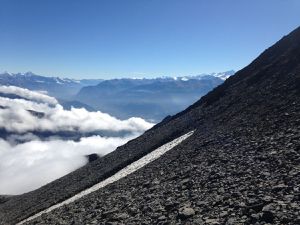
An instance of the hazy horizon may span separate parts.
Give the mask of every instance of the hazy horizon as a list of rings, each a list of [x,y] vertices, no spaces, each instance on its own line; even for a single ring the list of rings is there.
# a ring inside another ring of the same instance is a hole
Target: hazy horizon
[[[71,74],[70,76],[64,75],[58,76],[55,74],[39,74],[33,71],[17,72],[11,72],[6,70],[2,71],[0,71],[0,74],[8,73],[9,74],[22,74],[31,73],[35,75],[47,77],[57,77],[63,79],[72,79],[76,80],[87,79],[103,80],[120,79],[153,79],[165,77],[184,77],[189,76],[191,77],[201,75],[206,75],[222,73],[231,72],[231,71],[236,72],[238,72],[232,69],[227,69],[229,70],[219,71],[205,72],[201,72],[193,74],[184,74],[176,76],[172,76],[172,74],[163,74],[156,76],[152,76],[148,77],[148,76],[145,77],[141,76],[143,75],[134,77],[135,76],[125,76],[107,77],[109,78],[101,77],[87,77],[79,78],[73,77]]]

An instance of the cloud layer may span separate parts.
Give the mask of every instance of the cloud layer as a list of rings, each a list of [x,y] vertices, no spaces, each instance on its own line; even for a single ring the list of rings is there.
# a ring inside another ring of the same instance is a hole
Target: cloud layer
[[[9,94],[14,94],[29,100],[40,102],[44,102],[50,104],[54,104],[52,105],[58,104],[57,100],[54,98],[38,92],[30,91],[30,90],[14,86],[0,86],[0,93]]]
[[[113,131],[118,132],[122,131],[139,132],[148,129],[153,125],[140,118],[131,118],[127,120],[119,120],[105,113],[99,112],[90,112],[83,108],[73,108],[70,110],[64,110],[62,106],[53,98],[40,93],[10,86],[0,86],[0,94],[2,90],[12,93],[16,90],[15,94],[27,99],[12,99],[5,97],[0,97],[0,106],[2,106],[0,113],[0,127],[8,131],[22,133],[34,131],[50,131],[54,132],[63,131],[77,131],[81,132],[106,131]],[[38,116],[31,112],[42,113]]]
[[[99,112],[90,112],[85,109],[72,108],[71,110],[64,110],[55,98],[36,92],[11,86],[0,86],[0,93],[16,95],[20,97],[12,99],[7,97],[0,97],[0,188],[0,194],[19,194],[33,190],[66,174],[86,164],[88,159],[84,156],[92,153],[96,153],[102,156],[112,151],[117,147],[126,143],[154,125],[140,118],[131,118],[127,120],[119,120],[105,113]],[[41,139],[38,132],[50,132],[53,134],[59,134],[63,132],[75,132],[80,135],[85,136],[88,134],[91,136],[80,138],[80,140],[64,140],[57,135],[51,136],[46,139]],[[103,133],[107,136],[94,135],[97,133]],[[106,134],[113,134],[109,136]]]
[[[0,139],[0,193],[3,194],[18,194],[30,191],[35,189],[58,178],[63,176],[86,164],[88,159],[84,156],[95,152],[101,156],[106,154],[135,137],[133,134],[132,136],[122,137],[105,137],[95,136],[79,139],[81,141],[77,142],[70,140],[66,141],[60,140],[55,140],[45,141],[35,140],[16,145],[12,145],[7,141]]]

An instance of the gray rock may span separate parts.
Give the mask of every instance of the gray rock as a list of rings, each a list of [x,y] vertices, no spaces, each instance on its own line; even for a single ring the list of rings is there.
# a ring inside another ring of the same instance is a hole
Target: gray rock
[[[179,218],[184,219],[191,217],[195,215],[195,212],[193,208],[187,207],[182,207],[181,209],[180,207],[178,214]]]

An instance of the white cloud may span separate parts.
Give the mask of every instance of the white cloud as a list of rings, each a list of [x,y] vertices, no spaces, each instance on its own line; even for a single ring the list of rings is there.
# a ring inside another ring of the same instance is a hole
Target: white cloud
[[[23,144],[12,145],[7,141],[0,139],[0,193],[3,194],[19,194],[33,190],[41,186],[67,174],[84,165],[87,163],[87,159],[85,155],[96,153],[102,156],[112,151],[117,147],[124,144],[137,135],[132,135],[127,137],[104,137],[96,136],[81,138],[79,142],[77,142],[70,140],[55,140],[45,141],[35,140],[23,143]]]
[[[112,151],[117,147],[125,143],[153,126],[153,125],[140,118],[131,118],[127,120],[120,120],[102,112],[90,112],[85,109],[72,108],[71,110],[64,110],[62,106],[58,104],[55,98],[39,93],[20,88],[9,86],[0,86],[0,93],[4,93],[15,94],[25,99],[12,99],[4,97],[0,97],[0,128],[12,133],[6,137],[0,137],[0,194],[18,194],[33,190],[70,172],[82,166],[87,163],[86,155],[93,153],[104,155]],[[52,137],[47,140],[42,140],[37,136],[32,134],[32,132],[45,132],[49,131],[54,133],[68,131],[75,131],[80,134],[85,135],[88,133],[98,132],[115,133],[115,136],[100,137],[102,136],[93,136],[81,138],[78,142],[71,140],[62,140],[59,136]],[[123,136],[115,137],[118,132],[123,132]],[[37,116],[33,111],[39,113]]]
[[[11,94],[15,94],[34,101],[38,101],[45,102],[49,104],[54,104],[54,105],[58,103],[56,99],[52,97],[46,95],[40,92],[37,92],[31,91],[27,89],[14,86],[0,86],[0,93]]]
[[[5,107],[0,109],[0,127],[12,132],[17,132],[21,133],[35,131],[78,131],[82,132],[105,131],[112,131],[117,132],[121,131],[140,132],[148,129],[153,125],[140,118],[131,118],[127,120],[120,120],[105,113],[99,112],[90,112],[83,108],[73,108],[70,110],[64,110],[62,106],[57,103],[56,99],[49,96],[17,87],[9,86],[0,86],[0,93],[9,93],[18,95],[25,98],[39,100],[38,102],[24,99],[12,99],[5,97],[0,97],[0,106]],[[37,112],[42,112],[44,116],[40,117],[32,114],[29,110]]]

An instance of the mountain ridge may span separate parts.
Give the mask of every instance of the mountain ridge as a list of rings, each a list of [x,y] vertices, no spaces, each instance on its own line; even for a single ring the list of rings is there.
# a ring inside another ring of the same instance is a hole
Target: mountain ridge
[[[158,122],[168,115],[173,115],[186,107],[217,86],[223,83],[223,79],[216,76],[208,75],[199,75],[201,76],[186,78],[187,77],[170,78],[170,77],[151,79],[114,79],[104,81],[95,86],[88,86],[81,89],[76,97],[79,101],[87,103],[95,108],[109,113],[110,114],[124,119],[129,117],[136,116],[151,120]],[[230,71],[226,74],[230,74]]]
[[[55,77],[45,77],[33,74],[32,72],[12,74],[6,73],[0,75],[0,84],[5,85],[13,85],[37,91],[45,91],[50,95],[57,98],[59,102],[63,105],[65,109],[70,109],[72,106],[77,107],[83,107],[92,111],[100,111],[108,113],[120,119],[127,119],[131,117],[141,117],[150,121],[158,122],[168,115],[172,115],[182,110],[205,94],[213,88],[222,83],[225,79],[234,74],[233,70],[224,72],[205,74],[193,76],[171,77],[165,76],[154,78],[124,78],[105,80],[98,79],[92,80],[85,79],[79,80]]]
[[[11,85],[38,91],[46,91],[54,97],[63,98],[67,99],[76,94],[83,86],[96,84],[102,81],[101,79],[86,79],[78,80],[66,78],[52,77],[48,77],[35,74],[31,72],[21,73],[10,73],[6,72],[0,74],[0,85]]]

